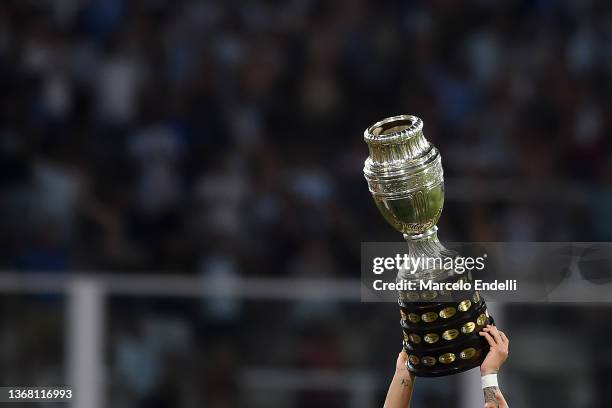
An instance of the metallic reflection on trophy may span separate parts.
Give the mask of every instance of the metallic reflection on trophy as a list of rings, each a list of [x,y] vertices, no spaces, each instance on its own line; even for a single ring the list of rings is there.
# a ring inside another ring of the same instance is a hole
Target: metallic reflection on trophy
[[[364,174],[375,203],[383,216],[393,227],[402,233],[408,244],[409,256],[435,258],[439,257],[446,258],[459,256],[456,252],[447,249],[438,241],[436,224],[441,214],[444,201],[443,171],[439,151],[424,137],[422,120],[412,115],[402,115],[385,119],[369,127],[363,134],[369,149],[369,156],[365,163]],[[477,292],[459,293],[432,290],[428,291],[400,291],[399,298],[401,324],[404,335],[403,345],[409,356],[408,368],[419,376],[442,376],[458,373],[479,366],[488,352],[487,342],[477,334],[484,326],[492,322],[482,298]],[[407,273],[404,269],[399,271],[397,280],[433,280],[437,282],[455,282],[459,280],[471,280],[471,274],[459,274],[452,270],[437,268],[426,269],[422,268]]]

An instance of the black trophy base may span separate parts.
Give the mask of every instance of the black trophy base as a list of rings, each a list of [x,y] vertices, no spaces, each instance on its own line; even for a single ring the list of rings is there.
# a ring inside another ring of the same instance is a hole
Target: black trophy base
[[[461,373],[481,365],[489,350],[489,346],[485,338],[478,334],[487,324],[493,324],[493,320],[487,310],[485,302],[477,292],[461,292],[450,295],[446,293],[436,293],[432,291],[418,293],[411,293],[412,299],[400,298],[399,304],[404,338],[403,345],[408,355],[408,369],[417,376],[426,377],[438,377]],[[422,296],[422,300],[416,300],[413,296]]]
[[[416,365],[408,363],[409,369],[414,374],[419,377],[441,377],[460,373],[479,367],[484,360],[489,350],[488,344],[482,344],[479,348],[473,347],[478,350],[474,356],[474,357],[466,361],[457,359],[453,362],[445,364],[438,361],[438,364],[432,366]],[[411,352],[406,349],[406,344],[404,344],[404,349],[409,353]]]

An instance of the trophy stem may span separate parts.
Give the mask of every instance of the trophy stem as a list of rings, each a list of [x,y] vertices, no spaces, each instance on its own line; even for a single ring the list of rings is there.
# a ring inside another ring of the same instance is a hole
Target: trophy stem
[[[403,234],[408,246],[409,256],[413,258],[451,258],[456,257],[457,253],[444,247],[438,238],[437,234],[438,228],[435,226],[419,234]],[[406,270],[401,270],[398,274],[398,280],[434,279],[436,280],[446,278],[452,275],[454,272],[443,269],[420,269],[409,274]]]

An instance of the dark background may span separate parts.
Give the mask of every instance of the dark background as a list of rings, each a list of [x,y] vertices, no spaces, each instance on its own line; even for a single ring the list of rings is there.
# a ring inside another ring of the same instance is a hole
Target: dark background
[[[612,8],[605,1],[326,1],[4,0],[0,4],[0,267],[8,274],[51,274],[63,279],[80,274],[133,274],[146,279],[153,273],[236,280],[248,277],[358,279],[361,241],[398,241],[402,237],[386,224],[371,201],[361,170],[368,151],[362,137],[364,128],[385,117],[408,112],[424,119],[426,136],[442,152],[447,190],[445,209],[438,227],[444,241],[612,241],[612,160],[610,134],[612,51]],[[107,406],[119,407],[350,407],[345,391],[254,391],[242,376],[248,367],[305,372],[324,369],[340,375],[362,369],[380,379],[380,404],[402,339],[395,306],[388,304],[362,304],[358,302],[246,300],[236,297],[195,299],[121,296],[108,297],[105,348]],[[512,343],[504,390],[512,406],[597,407],[608,405],[607,388],[612,363],[610,306],[516,305],[504,307],[506,330]],[[53,385],[67,381],[64,295],[2,294],[2,329],[0,333],[0,384],[5,385]],[[479,391],[462,389],[455,377],[418,385],[414,406],[455,406],[458,394]]]

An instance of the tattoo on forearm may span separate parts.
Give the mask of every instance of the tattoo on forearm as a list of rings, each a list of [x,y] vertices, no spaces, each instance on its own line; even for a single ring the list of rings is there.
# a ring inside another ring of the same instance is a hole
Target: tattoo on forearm
[[[497,401],[495,395],[495,394],[498,390],[498,387],[494,386],[490,387],[483,388],[485,404],[489,402],[493,403],[495,407],[498,407]]]
[[[407,387],[411,386],[411,382],[408,380],[404,378],[402,378],[400,382],[400,385],[404,385],[402,386]]]

